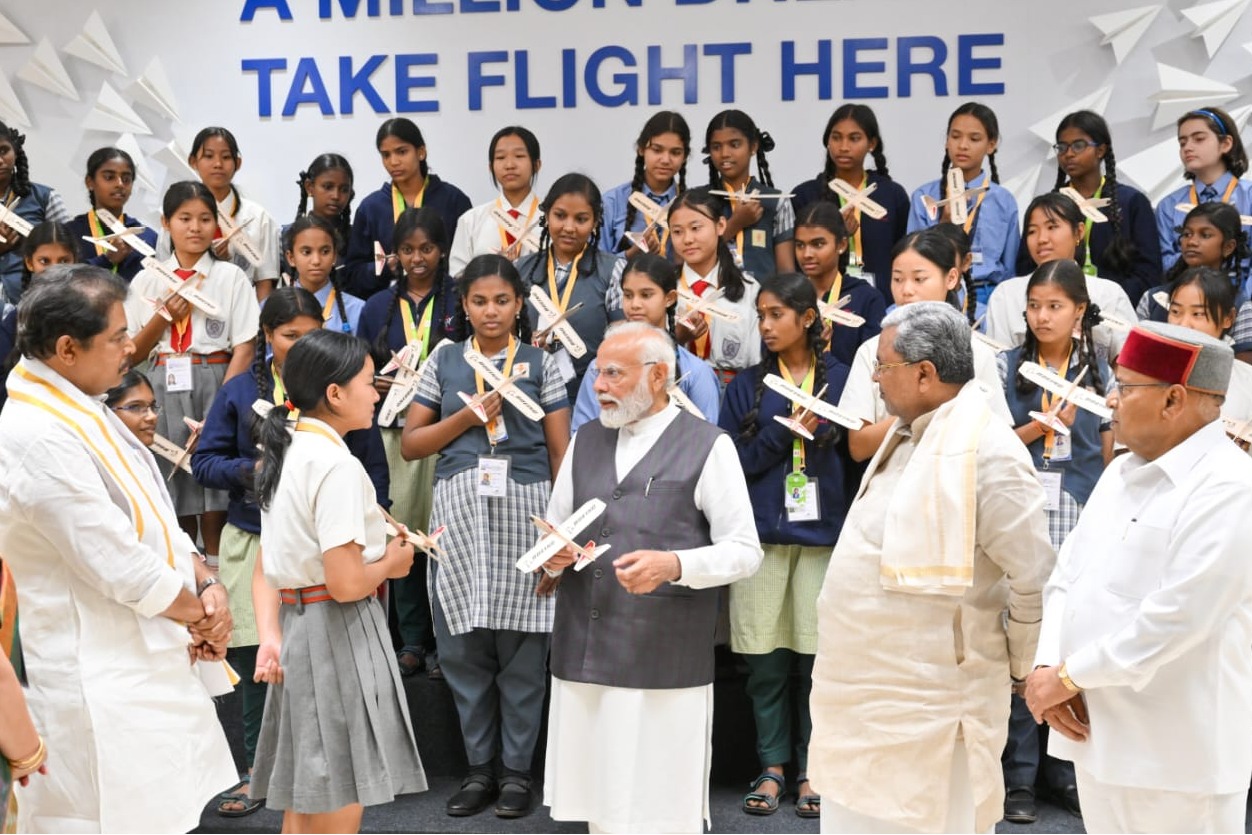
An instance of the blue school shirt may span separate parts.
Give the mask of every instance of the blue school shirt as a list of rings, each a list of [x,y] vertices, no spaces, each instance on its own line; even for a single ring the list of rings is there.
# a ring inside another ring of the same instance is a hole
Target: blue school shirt
[[[855,329],[834,323],[828,353],[832,354],[842,363],[850,367],[860,345],[881,332],[881,322],[886,314],[886,303],[875,286],[862,279],[844,275],[839,294],[852,296],[846,309],[864,318],[866,323]],[[837,302],[837,298],[829,299],[829,303]]]
[[[971,252],[975,254],[971,271],[980,304],[985,304],[996,284],[1016,275],[1015,269],[1020,240],[1020,225],[1017,205],[1012,193],[998,184],[992,182],[974,218],[971,239]],[[922,200],[923,194],[939,201],[941,180],[933,180],[916,189],[911,198],[908,228],[909,233],[935,225],[938,221],[929,218]],[[966,185],[971,188],[981,185],[990,175],[985,171]],[[972,212],[982,193],[967,198],[967,204]]]
[[[679,387],[711,423],[718,423],[720,387],[717,377],[709,365],[681,346],[676,346],[677,368],[676,377],[682,378]],[[571,432],[575,434],[581,425],[599,417],[601,410],[594,388],[598,367],[593,359],[578,391],[571,420]]]
[[[1071,429],[1071,458],[1066,460],[1052,460],[1045,469],[1043,455],[1045,443],[1042,437],[1027,445],[1037,470],[1063,471],[1062,489],[1080,505],[1086,503],[1104,469],[1101,432],[1110,430],[1110,424],[1093,413],[1080,408]],[[1036,386],[1027,394],[1020,393],[1017,388],[1019,376],[1017,371],[1024,347],[1018,346],[1004,353],[1000,360],[1005,397],[1016,428],[1032,422],[1029,411],[1044,411],[1042,404],[1043,391]],[[1077,347],[1075,345],[1065,377],[1072,382],[1079,372]],[[1109,368],[1103,361],[1098,361],[1098,372],[1107,392],[1111,376]],[[1093,377],[1089,372],[1087,381]]]
[[[741,373],[728,385],[718,424],[731,436],[744,471],[758,534],[763,544],[814,546],[833,546],[837,540],[859,480],[861,468],[852,461],[847,449],[846,431],[841,428],[839,440],[823,449],[814,442],[804,441],[806,476],[817,479],[821,517],[817,522],[788,522],[784,503],[785,477],[792,472],[793,443],[798,437],[773,418],[792,414],[791,402],[774,390],[758,384],[766,373],[777,373],[777,360],[770,359]],[[827,387],[823,400],[835,404],[839,402],[850,368],[829,354],[824,354]],[[743,417],[756,406],[758,389],[760,396],[756,435],[750,438],[741,437]],[[818,425],[817,435],[827,431],[831,425],[824,421]],[[815,381],[815,389],[820,389],[823,381]]]
[[[742,260],[742,270],[760,279],[777,273],[777,268],[774,249],[776,244],[792,240],[794,236],[794,213],[789,198],[779,199],[766,199],[759,201],[763,209],[761,217],[751,226],[742,230],[744,252],[739,253]],[[745,189],[749,192],[757,191],[761,194],[781,194],[780,189],[763,186],[755,177],[750,177]],[[726,206],[722,215],[729,219],[733,213],[730,198],[724,198]],[[723,182],[709,187],[714,190],[726,190]],[[729,241],[733,251],[738,236],[734,236]]]
[[[399,351],[409,341],[404,328],[404,319],[397,305],[404,304],[409,306],[415,326],[419,326],[428,304],[437,305],[432,312],[431,333],[428,339],[427,354],[441,341],[452,338],[456,313],[459,306],[459,299],[454,285],[450,277],[443,275],[438,280],[438,289],[427,296],[420,305],[413,302],[402,289],[400,281],[373,295],[364,304],[360,314],[357,335],[372,346],[376,341],[380,333],[386,332],[386,343],[388,351]]]
[[[82,236],[96,236],[96,230],[92,230],[87,213],[75,217],[68,222],[67,226],[78,246],[78,257],[81,262],[112,271],[128,283],[143,269],[142,262],[145,256],[133,250],[118,264],[114,265],[103,252],[98,255],[96,245],[84,240]],[[124,215],[119,219],[125,227],[143,226],[143,230],[135,235],[155,250],[158,237],[157,232],[141,223],[135,218]],[[112,230],[101,224],[104,235],[112,234]]]
[[[246,532],[259,535],[261,518],[249,476],[260,454],[253,436],[254,422],[259,420],[252,408],[253,403],[261,397],[252,373],[242,373],[228,380],[216,394],[205,421],[203,432],[191,460],[192,473],[197,482],[206,488],[228,490],[227,522]],[[388,469],[380,432],[375,424],[368,429],[354,430],[343,437],[348,448],[364,467],[375,488],[378,504],[390,508]]]
[[[360,298],[367,298],[386,287],[390,280],[386,270],[380,275],[375,275],[374,242],[379,242],[387,254],[392,252],[395,223],[391,181],[387,181],[378,190],[367,195],[361,202],[354,217],[343,270],[343,287]],[[450,250],[459,217],[471,208],[469,198],[454,185],[444,182],[436,174],[429,174],[421,204],[438,211],[445,225]]]
[[[1179,204],[1192,203],[1191,190],[1193,185],[1189,183],[1169,194],[1158,203],[1155,216],[1159,239],[1162,267],[1167,272],[1174,265],[1181,253],[1178,230],[1186,219],[1186,213],[1176,209]],[[1252,184],[1239,179],[1235,185],[1229,201],[1242,216],[1252,214]],[[1205,198],[1205,185],[1197,181],[1193,184],[1197,192],[1195,204],[1221,201],[1234,178],[1228,170],[1211,187],[1215,196],[1210,199]],[[1246,261],[1243,274],[1248,274]]]
[[[322,328],[359,336],[359,322],[362,311],[366,302],[356,296],[341,290],[338,296],[343,301],[344,311],[347,315],[347,322],[341,317],[338,301],[331,305]],[[322,304],[324,310],[333,288],[329,281],[313,296]]]
[[[882,219],[875,219],[861,213],[861,236],[863,271],[871,275],[873,283],[887,304],[893,300],[891,289],[891,254],[894,247],[907,233],[910,205],[909,196],[903,187],[889,177],[874,171],[867,171],[866,187],[876,183],[876,190],[869,196],[888,212]],[[805,208],[818,200],[829,199],[842,205],[828,185],[828,179],[822,174],[794,188],[791,200],[796,217],[799,218]]]
[[[629,199],[633,192],[632,182],[626,182],[610,190],[603,195],[603,220],[598,247],[606,253],[615,254],[623,253],[633,245],[624,236],[626,231],[641,233],[647,224],[643,214],[637,211],[629,230],[626,229],[625,220],[629,205]],[[666,207],[677,195],[677,178],[667,190],[660,194],[653,193],[645,184],[639,189],[644,195],[662,207]],[[658,230],[658,238],[663,237],[663,230]]]

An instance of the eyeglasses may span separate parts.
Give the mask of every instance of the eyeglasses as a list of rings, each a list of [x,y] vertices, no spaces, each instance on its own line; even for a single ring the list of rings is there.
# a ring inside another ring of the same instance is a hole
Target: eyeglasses
[[[160,404],[153,403],[151,404],[132,404],[112,407],[115,412],[125,412],[135,416],[139,416],[150,413],[156,416],[160,414],[161,408]]]
[[[1057,142],[1052,147],[1058,156],[1063,155],[1068,151],[1079,154],[1092,147],[1096,147],[1097,144],[1089,141],[1080,139],[1069,143]]]
[[[625,378],[628,369],[651,366],[657,364],[657,360],[648,362],[629,365],[608,365],[598,368],[598,374],[606,378],[608,382],[616,384]]]
[[[879,374],[884,370],[916,364],[923,360],[911,361],[906,361],[887,363],[881,363],[875,358],[872,367],[872,373]]]
[[[1163,388],[1171,386],[1175,384],[1165,382],[1133,383],[1126,383],[1114,379],[1112,383],[1112,390],[1114,391],[1144,387],[1154,387]]]

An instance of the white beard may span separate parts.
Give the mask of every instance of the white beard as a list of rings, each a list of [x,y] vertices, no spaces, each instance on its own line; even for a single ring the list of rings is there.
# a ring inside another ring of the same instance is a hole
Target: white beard
[[[652,408],[654,399],[646,378],[641,376],[639,383],[629,394],[622,398],[613,398],[607,395],[602,395],[600,420],[605,427],[611,429],[619,429],[644,417]],[[616,405],[606,406],[604,401],[610,401]]]

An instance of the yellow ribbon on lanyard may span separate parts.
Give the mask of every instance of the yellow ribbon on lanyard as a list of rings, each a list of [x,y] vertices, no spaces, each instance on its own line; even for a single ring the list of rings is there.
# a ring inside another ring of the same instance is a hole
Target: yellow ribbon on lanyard
[[[1055,441],[1055,431],[1049,427],[1045,427],[1044,434],[1044,448],[1043,457],[1046,463],[1052,457]],[[1041,390],[1041,402],[1042,412],[1049,413],[1054,405],[1061,400],[1062,394],[1052,395],[1045,390]],[[1060,370],[1062,377],[1067,376],[1073,348],[1072,338],[1064,361]],[[1040,352],[1037,356],[1037,363],[1043,367],[1047,367]]]
[[[537,197],[532,196],[531,204],[526,214],[526,218],[520,227],[523,232],[529,227],[537,210],[539,205],[539,201]],[[505,228],[503,224],[497,223],[497,226],[501,242],[501,252],[506,251],[511,245],[508,240],[509,233]],[[506,208],[500,197],[496,197],[496,206],[505,212],[518,210],[511,207]],[[515,238],[515,240],[521,240],[521,238]]]
[[[973,229],[976,217],[983,201],[991,189],[988,189],[981,192],[973,208],[968,213],[966,220],[963,225],[964,230],[967,234],[971,234],[971,230]]]
[[[1093,226],[1093,220],[1088,217],[1085,221],[1084,241],[1085,255],[1084,273],[1089,276],[1097,276],[1097,269],[1093,262],[1090,240]],[[1105,184],[1105,179],[1102,175],[1099,186],[1093,194],[1093,199],[1099,199],[1102,195],[1102,191]]]
[[[1238,183],[1238,178],[1232,176],[1231,182],[1228,185],[1220,201],[1223,204],[1228,203]],[[1199,205],[1198,195],[1194,180],[1190,188],[1189,201],[1194,207]]]
[[[392,187],[393,217],[393,222],[397,220],[402,212],[409,207],[398,187],[393,182]],[[420,208],[423,206],[425,189],[429,178],[424,178],[421,190],[420,189],[414,202],[412,208]]]
[[[505,363],[502,372],[505,379],[511,378],[513,366],[516,355],[518,344],[514,336],[510,333],[509,337]],[[485,395],[485,381],[479,372],[475,369],[475,380],[477,395]],[[494,450],[495,445],[494,436],[497,419],[492,419],[486,426],[488,437]],[[480,353],[477,337],[471,337],[471,349]]]
[[[407,298],[401,298],[399,301],[406,343],[420,342],[420,350],[419,363],[426,359],[429,349],[429,338],[433,319],[434,299],[430,298],[426,300],[426,304],[419,323],[415,323],[412,310],[412,302]],[[433,287],[430,293],[434,293]]]
[[[556,280],[555,253],[549,253],[547,269],[549,296],[562,314],[568,309],[572,294],[578,275],[578,266],[581,259],[586,252],[586,247],[574,259],[570,267],[568,279],[563,293],[558,299],[558,290]]]
[[[740,229],[736,234],[735,243],[736,250],[735,255],[739,265],[743,265],[746,261],[746,254],[744,248],[744,230]],[[724,189],[729,195],[728,200],[733,214],[738,205],[733,186],[723,180],[723,185]],[[748,186],[746,182],[744,188],[741,194],[746,194]]]
[[[859,206],[854,208],[854,215],[857,227],[857,231],[851,236],[850,245],[851,253],[849,267],[859,268],[863,265],[862,242],[861,238],[862,212]],[[863,170],[860,184],[856,186],[857,190],[863,189],[867,181],[867,175]],[[844,202],[842,197],[836,194],[839,206],[843,208]]]
[[[797,437],[793,441],[793,473],[803,472],[805,465],[805,451],[803,438]],[[815,355],[806,375],[798,385],[801,390],[810,395],[815,391],[816,370],[818,365],[818,359]],[[786,364],[780,358],[779,367],[782,378],[787,382],[793,385],[797,385]],[[802,411],[803,407],[799,404],[792,404],[792,414]]]

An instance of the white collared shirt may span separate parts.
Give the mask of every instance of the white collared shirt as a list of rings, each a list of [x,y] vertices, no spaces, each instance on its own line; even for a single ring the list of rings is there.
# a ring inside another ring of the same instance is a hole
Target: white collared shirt
[[[205,277],[199,285],[199,292],[215,303],[221,311],[217,317],[210,317],[193,304],[191,312],[191,341],[189,350],[193,353],[208,353],[227,351],[257,337],[259,326],[259,310],[254,290],[241,270],[232,263],[215,259],[206,251],[193,268]],[[124,305],[127,317],[127,330],[134,337],[156,313],[151,300],[162,298],[172,289],[157,272],[145,269],[136,275]],[[168,324],[154,349],[161,355],[173,353]],[[172,256],[163,263],[172,269],[180,269],[177,259]]]
[[[714,316],[708,316],[710,346],[711,352],[707,361],[715,368],[742,370],[759,364],[761,356],[761,341],[757,324],[758,320],[756,306],[760,285],[749,273],[744,272],[744,294],[738,301],[733,302],[724,297],[715,303],[718,307],[738,314],[738,321],[730,322]],[[682,268],[682,286],[690,290],[696,281],[703,280],[715,289],[720,287],[720,266],[716,264],[707,275],[701,275],[685,263]],[[680,320],[685,316],[689,305],[680,297],[677,303],[676,316]]]
[[[492,210],[498,206],[504,210],[515,209],[520,212],[519,223],[524,229],[530,223],[537,222],[540,212],[538,195],[532,191],[517,206],[513,206],[501,195],[486,203],[473,207],[462,215],[458,220],[449,257],[449,271],[452,276],[457,276],[474,256],[485,254],[500,254],[504,248],[500,224],[492,215]],[[535,251],[534,247],[523,245],[516,260]]]

